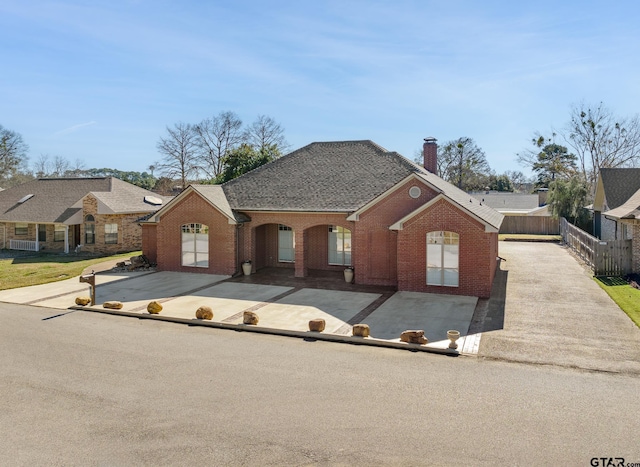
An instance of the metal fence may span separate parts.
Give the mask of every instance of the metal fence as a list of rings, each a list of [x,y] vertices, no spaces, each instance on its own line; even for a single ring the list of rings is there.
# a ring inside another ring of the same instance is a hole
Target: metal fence
[[[504,234],[526,234],[549,235],[557,235],[560,233],[559,220],[555,218],[547,216],[505,216],[499,233]]]
[[[576,253],[579,257],[585,261],[593,271],[594,275],[599,276],[619,276],[628,274],[632,272],[632,240],[616,240],[604,241],[596,238],[569,223],[564,217],[560,222],[560,232],[564,243]]]

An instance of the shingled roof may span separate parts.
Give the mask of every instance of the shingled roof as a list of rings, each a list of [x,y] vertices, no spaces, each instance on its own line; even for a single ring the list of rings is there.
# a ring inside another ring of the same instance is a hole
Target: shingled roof
[[[323,142],[312,143],[273,162],[260,167],[222,186],[230,207],[235,211],[273,211],[338,212],[352,213],[361,209],[411,175],[417,176],[453,202],[495,228],[499,228],[503,215],[454,186],[395,152],[390,152],[369,140],[359,141]]]
[[[42,223],[63,223],[81,210],[81,199],[91,192],[98,200],[103,210],[110,213],[140,213],[156,211],[161,207],[144,202],[144,196],[154,196],[164,201],[168,198],[159,196],[149,191],[112,177],[100,177],[98,178],[63,178],[39,179],[1,191],[0,192],[0,221]]]
[[[256,210],[310,211],[315,212],[352,212],[389,189],[409,175],[423,170],[397,153],[388,151],[369,140],[364,141],[316,142],[308,145],[227,183],[222,186],[232,209],[249,211]]]
[[[618,207],[625,203],[633,196],[636,191],[640,189],[640,168],[600,168],[600,177],[607,205],[610,210]]]

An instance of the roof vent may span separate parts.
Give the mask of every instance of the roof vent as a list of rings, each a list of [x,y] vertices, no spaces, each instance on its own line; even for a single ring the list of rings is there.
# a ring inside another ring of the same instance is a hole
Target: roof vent
[[[29,194],[25,196],[18,201],[18,204],[21,204],[25,202],[34,196],[34,194]]]
[[[144,197],[144,202],[153,205],[162,205],[163,203],[162,199],[161,199],[157,197],[148,195]]]

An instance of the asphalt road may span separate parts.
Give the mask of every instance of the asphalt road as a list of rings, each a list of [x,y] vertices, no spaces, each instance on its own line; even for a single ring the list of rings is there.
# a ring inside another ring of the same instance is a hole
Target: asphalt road
[[[0,304],[0,465],[353,465],[589,465],[592,457],[624,457],[627,462],[640,462],[640,377],[488,360],[472,357],[452,357],[212,329],[97,314]]]

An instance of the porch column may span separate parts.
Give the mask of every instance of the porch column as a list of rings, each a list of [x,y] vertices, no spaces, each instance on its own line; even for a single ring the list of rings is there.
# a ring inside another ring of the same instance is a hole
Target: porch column
[[[65,238],[64,242],[65,246],[65,253],[69,253],[69,226],[67,225],[65,225]]]
[[[305,239],[306,235],[305,231],[301,228],[294,228],[295,242],[295,277],[306,277],[308,272],[305,263],[305,252],[306,248]]]
[[[37,222],[35,225],[36,238],[35,243],[35,251],[38,252],[39,252],[39,225]]]

